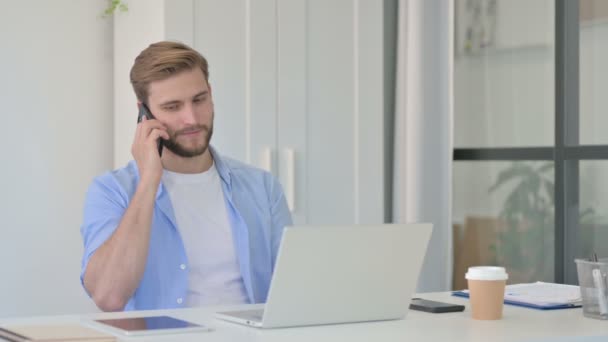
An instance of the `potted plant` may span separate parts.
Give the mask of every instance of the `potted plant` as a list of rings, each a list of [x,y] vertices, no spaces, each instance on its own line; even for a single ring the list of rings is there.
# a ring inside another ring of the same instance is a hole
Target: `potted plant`
[[[511,187],[511,191],[506,195],[500,215],[500,219],[504,222],[502,230],[497,233],[498,238],[493,247],[496,257],[496,263],[505,266],[509,270],[511,282],[551,281],[554,267],[554,222],[555,210],[553,169],[553,163],[549,162],[538,165],[522,162],[513,162],[509,167],[500,172],[495,182],[489,189],[490,194],[500,189]]]
[[[104,11],[102,15],[104,17],[109,17],[113,16],[116,11],[125,12],[128,10],[128,6],[124,1],[120,0],[108,0],[108,5]]]

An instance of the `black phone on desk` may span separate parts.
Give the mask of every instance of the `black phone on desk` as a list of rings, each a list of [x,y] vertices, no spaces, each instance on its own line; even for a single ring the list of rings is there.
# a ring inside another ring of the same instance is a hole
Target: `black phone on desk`
[[[410,305],[410,309],[415,310],[433,313],[437,313],[458,312],[464,311],[465,307],[464,305],[453,304],[435,301],[418,298],[413,298]]]
[[[151,112],[146,104],[142,102],[139,106],[139,112],[138,116],[137,123],[141,122],[144,116],[149,120],[151,119],[155,119]],[[163,145],[162,138],[159,138],[157,142],[159,156],[162,156]]]

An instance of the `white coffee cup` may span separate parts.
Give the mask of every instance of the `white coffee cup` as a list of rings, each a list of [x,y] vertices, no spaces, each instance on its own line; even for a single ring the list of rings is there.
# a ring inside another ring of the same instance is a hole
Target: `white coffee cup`
[[[508,275],[504,267],[486,266],[478,266],[476,267],[469,267],[468,271],[465,276],[468,281],[469,293],[472,310],[472,318],[482,320],[496,320],[502,318],[505,288]]]

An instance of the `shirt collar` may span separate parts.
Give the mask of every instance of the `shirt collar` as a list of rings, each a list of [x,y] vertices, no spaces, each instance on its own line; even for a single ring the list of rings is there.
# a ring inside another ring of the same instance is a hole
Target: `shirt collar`
[[[209,145],[209,149],[215,164],[218,173],[223,182],[229,187],[231,183],[231,174],[230,169],[225,163],[221,156],[213,146]]]
[[[217,171],[225,185],[227,189],[231,189],[231,172],[229,167],[222,158],[221,156],[213,146],[209,145],[209,149],[215,164]],[[163,185],[162,180],[157,190],[156,196],[157,200],[165,190]],[[137,182],[139,182],[140,175],[139,174],[139,170],[136,163],[133,159],[131,162],[136,171]]]

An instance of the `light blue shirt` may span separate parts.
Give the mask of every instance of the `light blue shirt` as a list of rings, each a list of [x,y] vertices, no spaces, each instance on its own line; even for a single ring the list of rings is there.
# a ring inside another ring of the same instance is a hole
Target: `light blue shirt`
[[[279,245],[284,227],[291,224],[291,216],[280,184],[270,173],[219,155],[216,150],[210,147],[217,170],[220,176],[240,270],[249,301],[253,303],[265,303],[277,255]],[[167,309],[184,307],[188,288],[188,262],[185,249],[177,226],[173,208],[167,191],[161,183],[157,192],[153,215],[148,255],[144,274],[138,287],[124,309],[131,310]],[[88,263],[93,254],[116,230],[135,192],[140,178],[136,163],[132,160],[126,167],[109,172],[94,179],[86,195],[83,223],[81,229],[84,245],[81,273],[81,283]]]

